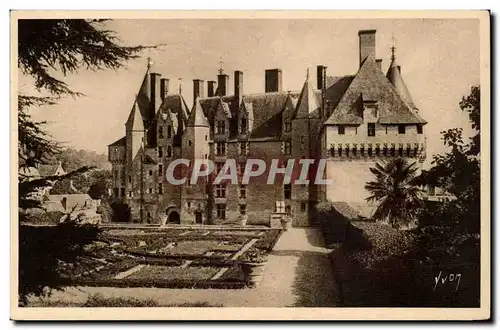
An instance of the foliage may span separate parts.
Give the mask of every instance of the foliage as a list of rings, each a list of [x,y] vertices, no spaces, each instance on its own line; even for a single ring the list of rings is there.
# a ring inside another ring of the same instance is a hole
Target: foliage
[[[65,76],[71,73],[75,73],[82,68],[95,71],[103,69],[117,69],[123,66],[127,61],[138,57],[138,53],[147,48],[154,48],[158,46],[134,46],[130,47],[119,45],[119,41],[115,33],[105,28],[105,21],[78,19],[23,19],[18,21],[18,65],[22,73],[33,77],[35,87],[39,90],[45,90],[55,95],[82,95],[74,91],[62,80],[54,76],[52,72],[60,72]]]
[[[326,247],[332,247],[338,243],[344,242],[346,237],[348,228],[351,226],[349,219],[344,216],[337,211],[331,201],[324,201],[316,204],[317,217],[321,226],[324,237]]]
[[[34,106],[39,107],[54,104],[58,98],[69,95],[74,97],[82,94],[72,90],[56,73],[60,73],[64,76],[82,69],[98,70],[105,69],[119,69],[129,60],[137,57],[139,52],[149,46],[137,46],[129,47],[118,45],[117,38],[113,32],[106,29],[104,20],[64,19],[23,19],[18,21],[18,66],[21,73],[31,77],[40,96],[18,95],[18,126],[19,140],[18,144],[19,166],[19,213],[21,220],[28,208],[41,208],[41,201],[36,194],[43,188],[52,185],[53,181],[63,180],[87,171],[92,168],[84,165],[62,176],[53,176],[42,178],[33,177],[31,168],[47,163],[63,150],[59,144],[53,141],[44,128],[45,122],[34,121],[29,113],[29,108]],[[57,286],[57,271],[58,261],[62,259],[76,259],[83,251],[78,246],[95,234],[95,230],[84,225],[70,223],[41,229],[42,235],[37,234],[35,229],[20,229],[19,264],[19,294],[22,300],[30,293],[41,294],[43,287]]]
[[[21,304],[26,303],[28,294],[43,295],[45,292],[44,288],[58,288],[61,283],[61,277],[58,268],[61,262],[72,263],[76,262],[81,256],[85,255],[84,246],[89,243],[95,240],[100,230],[95,225],[81,224],[77,224],[73,222],[65,222],[52,227],[44,227],[20,226],[19,235],[19,298]]]
[[[387,226],[381,226],[365,223],[360,227],[373,245],[372,249],[363,251],[339,249],[332,255],[337,278],[343,293],[343,306],[358,306],[439,307],[478,307],[480,303],[480,178],[479,145],[480,95],[479,86],[472,86],[470,95],[462,99],[459,106],[462,110],[468,112],[472,127],[477,132],[468,143],[464,142],[461,128],[455,128],[442,132],[444,144],[450,148],[446,154],[434,156],[433,167],[414,179],[416,184],[443,187],[457,198],[443,203],[426,201],[426,206],[418,213],[419,227],[406,232],[395,231]],[[459,289],[454,282],[451,290],[441,282],[438,289],[432,290],[435,285],[434,279],[441,273],[462,275]]]
[[[395,228],[399,228],[408,225],[415,220],[417,213],[423,204],[423,192],[418,186],[415,180],[418,169],[415,162],[410,164],[405,158],[398,158],[388,162],[380,161],[376,163],[374,168],[369,168],[375,177],[374,181],[367,182],[365,187],[371,194],[367,199],[368,202],[376,202],[378,206],[372,217],[376,220],[388,220],[391,225]]]
[[[18,185],[19,189],[19,208],[22,210],[26,210],[30,208],[42,208],[42,200],[35,194],[42,188],[51,186],[54,181],[67,179],[75,175],[86,172],[93,168],[87,167],[83,167],[75,171],[62,175],[54,175],[41,178],[33,179],[25,177],[24,179],[20,177]],[[24,212],[19,214],[24,216]]]
[[[223,305],[217,304],[213,304],[203,301],[199,301],[191,303],[171,304],[162,304],[153,299],[141,299],[133,297],[106,297],[101,294],[93,294],[88,297],[86,301],[82,303],[62,300],[50,301],[50,300],[38,302],[34,302],[30,304],[30,307],[86,307],[90,308],[103,307],[223,307]]]
[[[111,222],[113,219],[113,210],[110,205],[107,199],[103,199],[97,209],[96,213],[101,215],[102,219],[102,222]]]
[[[39,212],[34,212],[27,214],[25,218],[24,219],[27,223],[41,225],[57,225],[60,221],[61,219],[64,215],[64,213],[60,211],[49,211],[47,212],[41,211]]]
[[[446,203],[433,215],[426,214],[426,217],[432,217],[453,225],[458,226],[472,233],[478,233],[480,224],[480,162],[479,158],[480,148],[480,86],[472,86],[471,94],[463,98],[459,105],[462,110],[468,112],[472,127],[476,132],[469,142],[465,143],[462,136],[463,130],[459,128],[450,129],[442,132],[444,144],[449,147],[449,151],[443,155],[435,155],[432,162],[433,166],[430,170],[424,171],[418,179],[421,185],[439,186],[444,188],[457,198]]]
[[[50,191],[50,194],[65,194],[88,193],[92,199],[100,199],[108,195],[108,190],[111,186],[111,172],[106,170],[100,170],[94,169],[94,170],[67,178],[56,182]]]
[[[267,261],[267,252],[263,250],[253,247],[251,247],[240,256],[239,260],[246,262],[257,263],[262,263]]]
[[[110,170],[110,165],[106,155],[98,153],[94,151],[85,150],[83,149],[77,150],[73,148],[63,148],[61,152],[55,155],[50,158],[52,163],[56,163],[60,162],[64,170],[69,172],[77,169],[84,166],[91,166],[95,167],[100,170]]]
[[[349,258],[359,263],[363,268],[368,269],[372,268],[378,263],[393,256],[402,256],[410,251],[414,243],[414,237],[410,232],[398,230],[390,226],[371,222],[362,222],[358,221],[353,223],[353,226],[356,230],[347,235],[346,241],[342,244],[341,248],[345,251],[349,251]],[[360,237],[370,243],[363,243],[366,245],[356,247],[354,241]]]

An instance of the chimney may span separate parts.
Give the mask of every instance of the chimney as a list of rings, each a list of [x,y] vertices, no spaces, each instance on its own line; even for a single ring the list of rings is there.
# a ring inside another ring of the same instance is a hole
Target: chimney
[[[164,100],[168,93],[169,89],[169,79],[167,78],[162,78],[160,81],[160,92],[162,101]]]
[[[376,30],[361,30],[358,32],[359,40],[359,59],[360,67],[364,60],[370,55],[376,57]]]
[[[204,81],[199,79],[194,79],[193,82],[193,103],[198,97],[203,98],[204,96]]]
[[[376,63],[378,68],[381,70],[382,70],[382,59],[376,59]]]
[[[217,92],[218,96],[225,96],[227,92],[228,83],[229,79],[229,75],[225,74],[222,73],[218,75],[218,85]]]
[[[150,83],[151,87],[150,92],[150,116],[149,118],[150,120],[154,118],[157,108],[161,105],[161,101],[162,97],[161,98],[160,82],[161,74],[157,73],[150,73]]]
[[[244,91],[243,90],[243,72],[238,70],[234,72],[234,93],[237,98],[239,98],[243,95]]]
[[[280,69],[269,69],[265,71],[265,91],[266,93],[273,92],[281,92],[282,90],[282,70]]]
[[[317,68],[317,89],[322,90],[324,86],[323,86],[325,81],[326,67],[322,65],[318,65]]]
[[[216,82],[214,81],[208,81],[207,83],[208,87],[207,94],[208,97],[213,97],[215,93],[215,88]]]

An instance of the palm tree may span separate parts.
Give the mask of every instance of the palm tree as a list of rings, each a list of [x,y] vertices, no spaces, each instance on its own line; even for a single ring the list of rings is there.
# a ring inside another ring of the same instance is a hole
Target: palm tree
[[[369,169],[375,175],[375,180],[366,183],[365,188],[372,195],[366,199],[369,202],[373,202],[377,203],[377,208],[373,215],[373,219],[378,220],[387,220],[389,224],[395,228],[399,228],[403,226],[408,225],[415,220],[417,211],[423,204],[423,192],[416,183],[417,171],[416,162],[410,164],[405,158],[398,158],[389,162],[380,161],[376,163],[374,168]]]

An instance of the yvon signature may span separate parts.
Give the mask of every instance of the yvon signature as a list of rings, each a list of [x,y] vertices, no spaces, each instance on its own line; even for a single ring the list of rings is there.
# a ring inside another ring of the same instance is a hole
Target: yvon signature
[[[434,291],[435,291],[437,286],[439,285],[443,286],[447,284],[451,284],[455,285],[454,293],[458,290],[460,283],[460,282],[462,275],[461,273],[451,273],[447,275],[444,275],[442,271],[440,271],[438,276],[435,276],[434,279],[435,284],[433,290]]]

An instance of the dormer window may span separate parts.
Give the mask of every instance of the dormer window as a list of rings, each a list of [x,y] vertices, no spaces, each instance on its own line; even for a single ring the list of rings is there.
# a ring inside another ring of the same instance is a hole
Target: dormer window
[[[171,138],[172,136],[172,128],[171,126],[167,126],[167,138]]]
[[[419,124],[417,126],[417,133],[419,134],[423,134],[423,125]]]
[[[290,132],[292,128],[291,127],[291,122],[288,118],[286,121],[285,119],[284,128],[285,132]]]
[[[406,126],[404,125],[398,125],[398,134],[405,134],[406,130]]]
[[[338,126],[338,134],[340,135],[344,135],[345,133],[345,126]]]
[[[158,126],[158,132],[159,138],[164,138],[164,133],[163,126]]]
[[[375,123],[368,123],[367,128],[368,126],[368,136],[375,136]]]
[[[217,121],[216,130],[216,134],[225,134],[225,121],[223,120],[219,120]]]
[[[240,123],[240,133],[242,134],[246,134],[247,132],[247,122],[246,118],[241,118]]]
[[[370,122],[376,122],[378,119],[378,102],[373,100],[363,100],[363,115],[364,121],[365,123]]]

